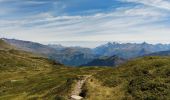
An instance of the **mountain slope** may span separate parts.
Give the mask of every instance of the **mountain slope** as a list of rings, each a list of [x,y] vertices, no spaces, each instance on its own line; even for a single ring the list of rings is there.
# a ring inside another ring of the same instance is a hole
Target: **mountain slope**
[[[92,61],[86,64],[80,66],[116,66],[125,62],[125,59],[120,58],[117,56],[112,56],[110,57],[101,57],[97,59],[95,59]]]
[[[20,49],[21,50],[32,52],[36,54],[39,54],[49,58],[53,60],[59,61],[60,63],[71,66],[78,66],[86,63],[93,60],[95,57],[96,59],[96,55],[93,54],[92,50],[88,48],[74,47],[65,47],[58,45],[43,45],[38,43],[27,41],[18,40],[12,39],[4,39],[6,42]]]
[[[74,66],[78,66],[89,62],[98,57],[98,56],[93,54],[91,50],[87,48],[73,47],[68,47],[64,49],[59,52],[58,52],[51,56],[52,59],[55,59],[66,65]]]
[[[17,40],[13,39],[6,39],[4,38],[3,40],[11,45],[12,45],[16,47],[21,50],[32,52],[38,54],[49,56],[47,55],[52,54],[56,52],[56,50],[45,45],[43,45],[39,43],[32,42],[28,41]]]
[[[48,98],[50,98],[50,94],[49,96],[44,92],[52,90],[53,88],[61,85],[64,84],[64,80],[66,81],[67,79],[60,80],[63,78],[59,78],[57,71],[58,71],[63,69],[61,68],[68,69],[62,65],[58,63],[56,63],[45,58],[40,57],[27,52],[18,50],[10,49],[11,46],[9,44],[2,40],[0,40],[1,41],[0,46],[0,48],[3,48],[3,50],[0,50],[0,99],[3,100],[13,100],[18,99],[16,100],[22,99],[20,100],[26,99],[37,98],[41,98],[40,95],[45,96],[46,94]],[[56,94],[55,95],[53,94],[55,98]],[[64,77],[67,78],[69,77]],[[56,83],[58,84],[53,84]],[[42,97],[45,98],[47,97]]]
[[[6,50],[14,48],[14,46],[13,48],[10,44],[6,43],[3,39],[0,39],[0,50]]]
[[[99,99],[104,100],[102,99],[113,100],[169,100],[170,96],[170,57],[145,57],[143,58],[139,58],[128,62],[124,64],[119,67],[112,69],[111,68],[97,73],[91,77],[86,84],[85,89],[88,92],[84,93],[86,94],[86,98],[90,100]]]
[[[55,78],[57,74],[57,73],[54,72],[62,68],[66,68],[64,66],[60,64],[49,60],[45,58],[40,57],[28,52],[6,48],[7,46],[8,48],[9,44],[2,40],[0,40],[1,41],[0,46],[0,48],[5,48],[2,50],[0,50],[0,100],[19,100],[27,99],[35,97],[40,98],[40,93],[43,97],[45,91],[48,91],[54,87],[61,85],[63,81],[61,81]],[[56,83],[58,82],[59,83],[55,85],[52,83],[50,82],[54,82]],[[55,76],[55,77],[53,76],[54,74]],[[33,95],[34,93],[34,97]]]

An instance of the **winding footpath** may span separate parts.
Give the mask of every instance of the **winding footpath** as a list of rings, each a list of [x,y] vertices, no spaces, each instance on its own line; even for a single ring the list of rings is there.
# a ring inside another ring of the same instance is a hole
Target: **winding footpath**
[[[84,98],[80,96],[81,91],[82,93],[82,88],[88,78],[92,76],[91,75],[88,75],[84,76],[84,78],[80,80],[79,79],[74,88],[74,89],[71,94],[71,100],[80,100]]]

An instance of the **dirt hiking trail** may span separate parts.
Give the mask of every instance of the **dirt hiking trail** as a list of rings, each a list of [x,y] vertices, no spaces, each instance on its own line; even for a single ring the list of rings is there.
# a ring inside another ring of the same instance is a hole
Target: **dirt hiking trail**
[[[92,76],[90,75],[85,75],[87,76],[83,76],[83,78],[77,81],[77,82],[71,94],[71,100],[80,100],[84,98],[80,96],[80,93],[82,93],[82,88],[88,78]]]

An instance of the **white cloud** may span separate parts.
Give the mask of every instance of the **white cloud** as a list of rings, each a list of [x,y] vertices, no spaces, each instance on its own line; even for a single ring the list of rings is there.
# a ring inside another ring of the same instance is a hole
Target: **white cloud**
[[[151,6],[163,9],[170,10],[170,1],[166,0],[122,0],[120,1],[133,2],[140,3]]]

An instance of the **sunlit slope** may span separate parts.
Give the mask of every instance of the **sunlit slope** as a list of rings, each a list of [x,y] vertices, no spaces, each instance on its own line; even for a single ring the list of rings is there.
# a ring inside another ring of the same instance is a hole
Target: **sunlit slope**
[[[95,71],[96,73],[96,69],[90,68],[70,68],[42,57],[40,57],[31,53],[16,50],[12,49],[8,49],[4,48],[4,47],[9,44],[4,44],[5,42],[3,44],[4,46],[0,45],[0,47],[4,49],[0,51],[0,100],[52,100],[65,99],[67,100],[70,95],[70,94],[75,83],[79,76],[93,73]]]
[[[143,57],[145,58],[140,58],[129,62],[117,68],[111,69],[107,69],[104,71],[99,72],[96,74],[90,79],[89,80],[86,85],[87,96],[86,97],[90,100],[96,99],[97,100],[132,100],[169,100],[170,98],[170,58],[166,57]]]
[[[10,49],[10,46],[2,40],[0,40],[1,41],[0,48],[2,48],[2,50],[0,52],[0,99],[4,100],[5,99],[15,99],[24,98],[30,95],[39,95],[39,93],[41,94],[51,88],[54,87],[54,84],[55,83],[56,83],[55,87],[56,86],[60,85],[62,81],[59,80],[54,77],[53,72],[53,71],[57,71],[54,69],[58,69],[65,66],[58,63],[56,63],[52,61],[50,61],[45,58],[39,57],[30,53],[27,53],[27,52]],[[52,81],[54,82],[54,83],[49,83]],[[51,76],[49,75],[52,74]]]

